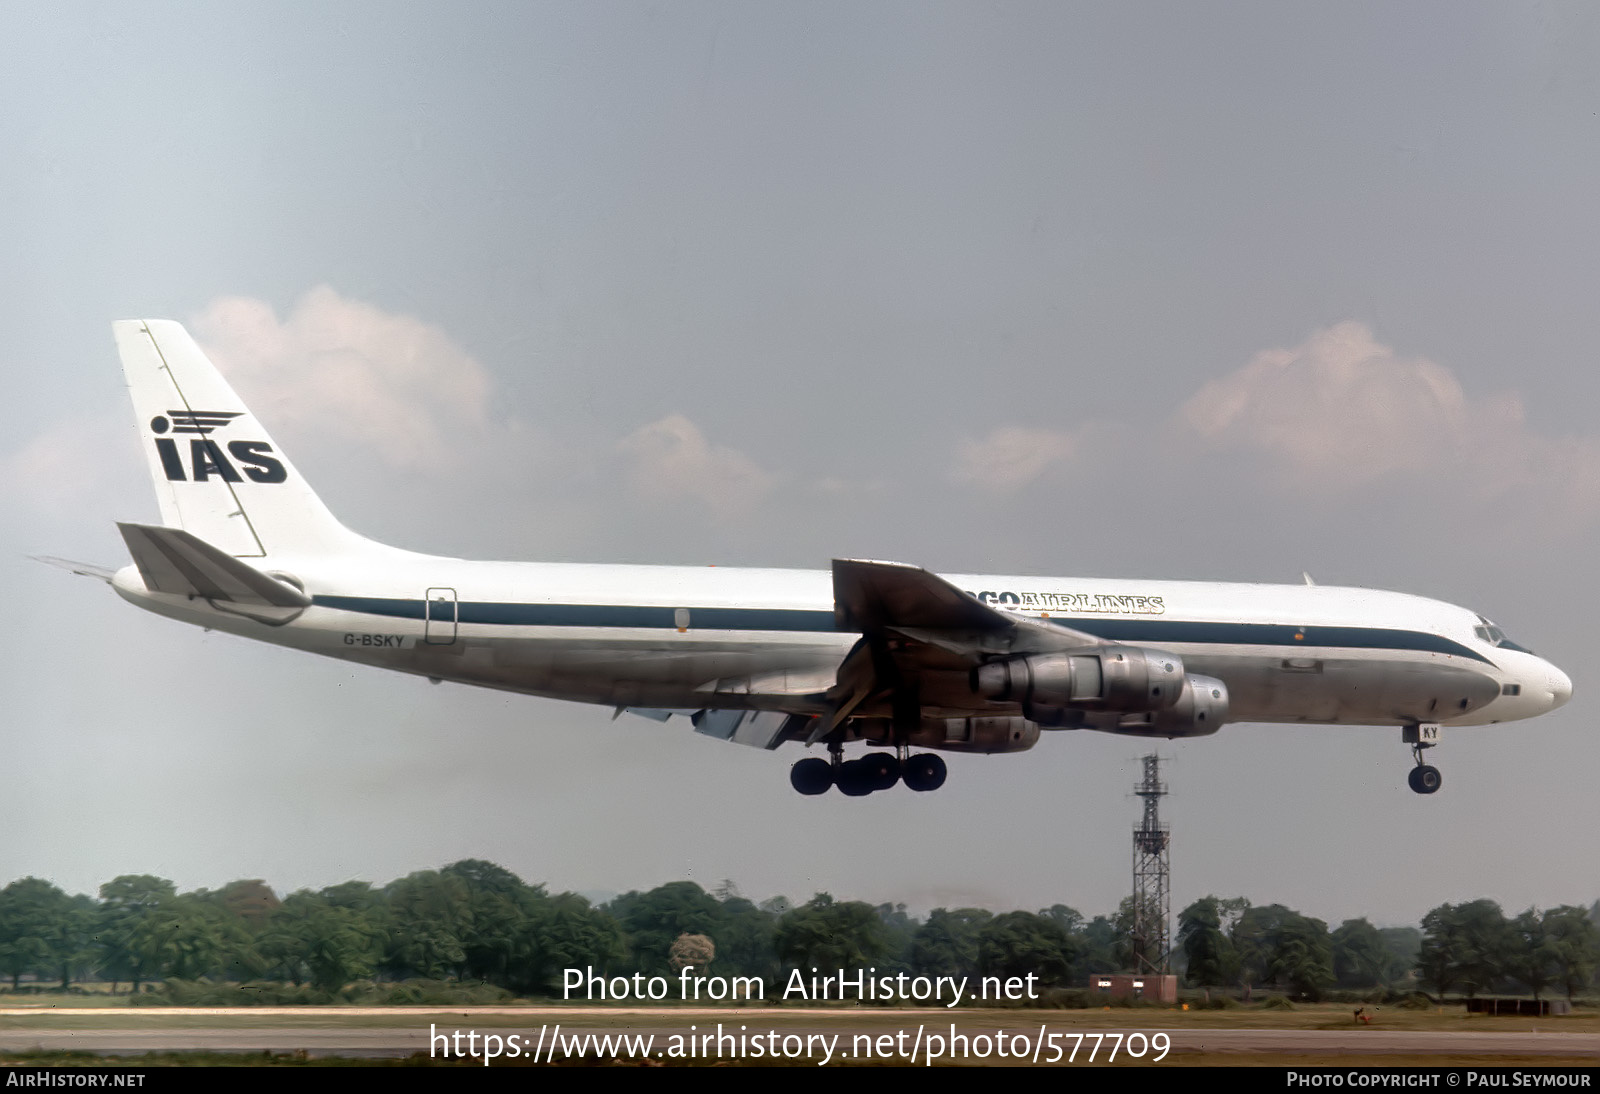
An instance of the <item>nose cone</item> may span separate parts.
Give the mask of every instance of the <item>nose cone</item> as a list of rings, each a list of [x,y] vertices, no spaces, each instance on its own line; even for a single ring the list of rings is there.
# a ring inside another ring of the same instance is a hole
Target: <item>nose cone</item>
[[[1553,665],[1546,663],[1546,687],[1549,691],[1551,703],[1550,709],[1556,709],[1568,702],[1572,693],[1572,685],[1569,677]]]

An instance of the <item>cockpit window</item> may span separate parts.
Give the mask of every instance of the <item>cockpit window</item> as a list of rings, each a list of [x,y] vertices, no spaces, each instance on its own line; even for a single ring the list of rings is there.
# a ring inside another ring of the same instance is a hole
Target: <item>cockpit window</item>
[[[1481,640],[1497,648],[1502,648],[1531,654],[1531,651],[1509,639],[1503,630],[1482,616],[1478,616],[1479,625],[1474,627],[1474,633]]]

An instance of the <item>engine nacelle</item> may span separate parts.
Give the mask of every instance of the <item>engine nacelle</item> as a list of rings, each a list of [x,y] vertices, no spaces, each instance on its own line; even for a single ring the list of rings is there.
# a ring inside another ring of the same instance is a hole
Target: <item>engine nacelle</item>
[[[1040,737],[1040,727],[1024,718],[1013,716],[947,718],[931,717],[922,719],[918,728],[908,736],[906,743],[912,746],[949,751],[982,753],[1020,752],[1032,748]],[[882,742],[888,743],[892,737],[885,723],[881,737]],[[880,739],[880,735],[869,732],[868,740]]]
[[[1079,724],[1084,711],[1151,712],[1170,709],[1180,702],[1185,676],[1182,660],[1173,654],[1137,647],[1107,646],[987,663],[972,671],[971,689],[988,699],[1020,703],[1027,718],[1045,725],[1064,726]]]
[[[1134,714],[1123,714],[1114,721],[1095,719],[1084,727],[1127,735],[1174,738],[1210,735],[1218,731],[1229,717],[1229,697],[1226,685],[1222,680],[1191,673],[1186,677],[1180,698],[1174,706],[1165,710]]]

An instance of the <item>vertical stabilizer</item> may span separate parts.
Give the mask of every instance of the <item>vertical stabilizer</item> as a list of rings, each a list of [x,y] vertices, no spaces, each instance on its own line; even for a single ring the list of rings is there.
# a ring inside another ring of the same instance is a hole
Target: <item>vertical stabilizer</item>
[[[162,320],[127,320],[112,324],[134,406],[138,429],[159,500],[163,523],[186,531],[226,553],[238,557],[261,557],[286,553],[326,553],[346,548],[360,540],[340,525],[180,324]]]

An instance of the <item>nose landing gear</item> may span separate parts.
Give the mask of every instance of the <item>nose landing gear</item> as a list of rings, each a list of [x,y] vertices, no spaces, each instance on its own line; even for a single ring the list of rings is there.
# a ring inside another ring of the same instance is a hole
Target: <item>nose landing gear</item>
[[[1436,767],[1421,763],[1419,758],[1418,763],[1408,775],[1408,782],[1411,789],[1415,792],[1421,794],[1432,794],[1439,789],[1442,779],[1440,772]]]
[[[1405,727],[1403,731],[1403,740],[1412,746],[1415,765],[1408,777],[1408,784],[1414,792],[1425,795],[1437,792],[1443,782],[1439,769],[1423,762],[1423,751],[1439,744],[1440,726],[1436,723],[1424,723]]]

